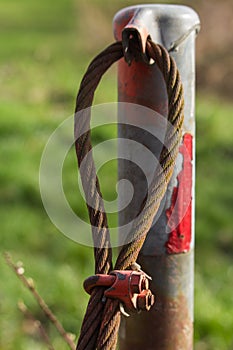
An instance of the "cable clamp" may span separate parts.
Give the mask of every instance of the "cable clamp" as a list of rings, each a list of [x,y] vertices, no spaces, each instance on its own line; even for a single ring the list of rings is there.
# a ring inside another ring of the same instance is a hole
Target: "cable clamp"
[[[113,270],[109,275],[101,274],[97,274],[88,278],[84,282],[84,288],[87,293],[91,294],[93,288],[98,287],[106,287],[106,290],[104,292],[104,298],[108,298],[115,299],[119,300],[120,304],[120,310],[125,316],[129,316],[128,312],[139,312],[143,310],[148,311],[153,306],[155,298],[150,289],[149,288],[149,281],[151,278],[142,271],[128,270]]]

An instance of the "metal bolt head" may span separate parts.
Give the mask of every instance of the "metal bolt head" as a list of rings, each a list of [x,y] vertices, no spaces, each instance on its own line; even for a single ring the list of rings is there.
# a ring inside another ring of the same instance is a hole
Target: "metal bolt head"
[[[148,289],[149,285],[148,279],[147,278],[144,273],[138,272],[133,272],[131,276],[130,287],[131,287],[131,291],[134,295],[134,293],[138,294],[142,292],[144,289]]]
[[[140,310],[145,311],[149,311],[152,306],[153,306],[155,299],[155,298],[151,291],[147,289],[148,290],[144,290],[138,295],[137,300],[137,309]]]
[[[131,291],[134,295],[135,292],[137,294],[141,292],[141,287],[140,289],[141,283],[141,277],[140,273],[136,272],[133,272],[131,275],[130,285],[131,289]]]

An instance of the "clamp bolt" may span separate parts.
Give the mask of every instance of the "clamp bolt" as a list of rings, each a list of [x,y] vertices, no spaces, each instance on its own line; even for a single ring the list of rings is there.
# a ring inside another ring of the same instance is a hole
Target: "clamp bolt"
[[[139,310],[146,311],[150,310],[150,309],[153,305],[155,300],[154,296],[151,292],[151,291],[147,289],[148,290],[144,290],[143,292],[138,295],[137,300],[137,307]]]
[[[126,270],[122,271],[118,270],[114,270],[108,275],[101,275],[101,274],[90,277],[84,281],[84,288],[90,295],[94,287],[101,286],[106,288],[103,296],[107,298],[118,299],[121,304],[125,307],[126,311],[133,311],[150,310],[154,303],[154,296],[149,289],[149,277],[142,271]]]

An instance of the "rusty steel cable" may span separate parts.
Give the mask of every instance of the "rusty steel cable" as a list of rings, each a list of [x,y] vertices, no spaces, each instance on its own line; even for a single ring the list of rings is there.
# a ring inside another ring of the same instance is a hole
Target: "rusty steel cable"
[[[92,227],[92,233],[94,245],[95,265],[95,273],[108,273],[112,268],[112,252],[110,242],[110,238],[106,215],[94,163],[91,150],[90,129],[90,109],[86,109],[92,105],[95,90],[102,76],[109,67],[123,56],[123,51],[121,43],[114,43],[96,57],[89,66],[87,71],[82,80],[76,102],[75,115],[75,144],[79,167],[87,154],[89,153],[89,162],[88,167],[85,172],[85,176],[81,176],[82,184],[87,201],[87,203],[93,203],[93,206],[87,205],[90,220]],[[83,322],[77,347],[77,349],[93,349],[95,345],[101,323],[104,305],[101,301],[103,297],[104,288],[95,288],[91,295]],[[77,138],[77,130],[81,136]]]
[[[95,262],[95,273],[106,274],[112,270],[112,255],[109,232],[106,215],[94,163],[92,152],[90,129],[90,123],[91,113],[89,108],[92,104],[95,90],[102,76],[110,66],[124,55],[121,42],[116,42],[99,54],[90,64],[82,80],[76,102],[75,117],[75,146],[79,167],[88,153],[88,162],[85,166],[85,173],[81,174],[81,178],[86,200],[93,235]],[[123,246],[116,261],[115,269],[122,270],[129,268],[136,260],[165,193],[173,171],[182,135],[183,113],[184,100],[183,95],[183,89],[176,63],[165,48],[148,40],[146,47],[147,56],[153,59],[161,71],[166,85],[168,98],[168,121],[173,127],[168,129],[165,136],[164,145],[159,158],[160,165],[149,188],[143,211],[144,215],[140,215],[134,219],[132,229],[130,233],[131,241]],[[92,292],[81,329],[77,350],[106,350],[115,349],[117,341],[117,335],[120,323],[119,301],[108,299],[103,303],[104,287],[95,287]],[[137,57],[139,52],[134,52]],[[92,203],[91,207],[88,203]]]

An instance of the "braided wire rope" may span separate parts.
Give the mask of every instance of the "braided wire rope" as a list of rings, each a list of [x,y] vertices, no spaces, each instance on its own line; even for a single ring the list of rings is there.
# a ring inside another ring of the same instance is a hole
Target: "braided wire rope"
[[[95,273],[106,274],[112,269],[112,252],[110,242],[110,236],[107,222],[107,218],[104,207],[98,179],[96,173],[94,162],[91,150],[90,129],[90,109],[88,109],[92,104],[95,90],[102,76],[109,67],[123,56],[122,44],[118,42],[111,45],[97,56],[90,64],[82,80],[76,102],[75,115],[75,146],[79,167],[87,154],[89,154],[89,163],[84,176],[81,175],[83,189],[88,203],[93,203],[92,207],[87,204],[90,221],[92,226],[92,235],[94,244],[95,268]],[[94,288],[90,298],[82,325],[80,335],[78,342],[77,349],[94,349],[99,330],[101,324],[104,305],[101,301],[103,297],[104,288]],[[80,137],[77,137],[77,131]]]
[[[168,98],[168,122],[173,126],[167,130],[159,161],[160,165],[148,190],[148,194],[143,210],[143,214],[134,219],[132,229],[130,233],[131,241],[123,246],[119,253],[114,269],[124,270],[130,267],[136,260],[157,212],[172,175],[182,135],[183,113],[184,102],[182,85],[179,72],[174,60],[165,48],[148,40],[146,47],[147,55],[155,61],[163,76],[166,85]],[[79,168],[87,153],[90,159],[81,178],[87,204],[91,200],[92,206],[87,205],[90,220],[92,227],[92,233],[94,245],[95,265],[95,273],[109,273],[112,269],[112,254],[108,224],[94,163],[92,152],[90,126],[90,109],[94,96],[95,90],[102,76],[113,63],[123,57],[122,42],[116,42],[100,53],[90,64],[82,80],[76,102],[75,117],[75,145]],[[120,322],[119,300],[108,299],[103,303],[104,287],[93,288],[83,322],[76,350],[115,350]]]

